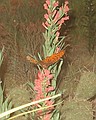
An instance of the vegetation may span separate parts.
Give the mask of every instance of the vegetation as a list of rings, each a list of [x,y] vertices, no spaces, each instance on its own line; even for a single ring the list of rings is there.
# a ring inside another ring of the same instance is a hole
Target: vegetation
[[[46,0],[41,0],[41,2],[38,0],[0,0],[0,48],[2,51],[0,53],[0,79],[4,84],[3,88],[0,81],[0,114],[12,108],[20,106],[32,102],[35,97],[35,93],[34,89],[35,81],[34,81],[37,75],[38,71],[36,66],[30,63],[26,60],[26,56],[31,54],[33,57],[38,59],[38,51],[40,55],[39,59],[47,56],[43,52],[42,45],[45,45],[44,38],[42,34],[45,30],[42,25],[44,18],[43,16],[46,11],[44,11],[43,6]],[[61,28],[60,35],[62,36],[66,36],[64,40],[65,40],[65,45],[70,43],[70,47],[67,47],[66,50],[62,65],[61,70],[56,82],[53,83],[56,85],[56,94],[60,93],[60,97],[55,99],[56,104],[55,107],[52,120],[68,120],[96,120],[96,38],[96,34],[95,36],[96,30],[96,14],[95,16],[96,10],[96,4],[95,0],[83,0],[79,1],[75,0],[69,0],[69,6],[70,10],[68,14],[70,19],[64,23]],[[38,116],[36,106],[34,107],[31,106],[18,111],[13,114],[9,114],[5,117],[10,118],[10,115],[13,117],[16,115],[21,114],[20,117],[15,118],[15,120],[29,120],[42,119]],[[63,0],[59,0],[61,6],[64,1]],[[43,110],[45,109],[43,105],[43,107],[38,106]],[[64,91],[61,98],[61,91]],[[31,111],[30,114],[27,114],[28,111]],[[6,118],[0,118],[0,119],[4,119]],[[2,45],[4,48],[2,49]]]

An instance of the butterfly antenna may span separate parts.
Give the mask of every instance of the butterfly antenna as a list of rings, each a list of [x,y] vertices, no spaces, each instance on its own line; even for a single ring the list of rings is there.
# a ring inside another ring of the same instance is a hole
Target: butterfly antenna
[[[35,57],[29,53],[28,54],[29,56],[33,58]]]
[[[66,44],[68,45],[65,45],[63,49],[65,49],[70,46],[70,44]]]

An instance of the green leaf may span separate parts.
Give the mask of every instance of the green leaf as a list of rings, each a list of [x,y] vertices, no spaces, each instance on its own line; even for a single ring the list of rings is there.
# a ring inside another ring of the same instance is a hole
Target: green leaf
[[[45,47],[43,44],[43,48],[44,58],[46,56],[46,52]]]
[[[26,83],[34,90],[34,84],[31,82]]]
[[[55,33],[55,31],[51,37],[50,42],[51,45],[53,43],[54,39],[56,36],[54,33]]]
[[[44,39],[47,40],[48,38],[48,34],[46,29],[45,33],[43,33]]]
[[[42,59],[40,53],[38,53],[38,56],[41,61]]]
[[[54,53],[55,47],[56,46],[52,47],[48,53],[49,57],[50,56]]]
[[[5,99],[5,102],[3,98],[4,98],[3,94],[4,90],[3,91],[2,87],[0,83],[0,113],[2,113],[12,108],[12,102],[9,102],[8,98]],[[5,117],[8,118],[9,118],[10,115],[9,115],[7,116]],[[2,118],[2,120],[5,120],[5,118]]]
[[[1,52],[0,50],[0,66],[1,66],[3,59],[3,57],[4,45]]]
[[[56,47],[58,47],[64,39],[66,37],[63,36],[60,41],[56,44]]]
[[[9,111],[12,107],[12,102],[9,102],[8,109]]]
[[[59,112],[55,112],[54,116],[51,118],[54,120],[60,120],[60,113]]]
[[[2,106],[3,100],[3,91],[0,83],[0,106]]]
[[[4,111],[7,111],[8,109],[7,110],[8,106],[8,98],[7,98],[4,103]]]
[[[56,78],[57,78],[61,70],[62,64],[63,64],[63,60],[61,60],[57,70]]]

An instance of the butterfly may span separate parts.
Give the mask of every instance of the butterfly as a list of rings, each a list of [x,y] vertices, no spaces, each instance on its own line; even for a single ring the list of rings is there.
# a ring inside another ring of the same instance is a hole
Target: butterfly
[[[46,68],[55,63],[59,60],[61,59],[59,58],[63,58],[62,57],[65,53],[64,49],[63,51],[62,49],[60,52],[52,54],[52,55],[45,58],[46,59],[40,60],[41,61],[36,60],[30,56],[28,56],[26,57],[28,61],[32,62],[33,64],[43,66],[41,67]]]

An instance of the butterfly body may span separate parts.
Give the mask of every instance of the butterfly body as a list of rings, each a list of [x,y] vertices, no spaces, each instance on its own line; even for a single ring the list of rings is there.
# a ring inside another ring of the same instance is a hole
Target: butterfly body
[[[52,55],[47,57],[44,59],[40,61],[38,61],[29,56],[27,56],[27,60],[28,60],[34,64],[38,65],[36,64],[38,64],[42,66],[44,68],[46,68],[51,65],[57,62],[65,53],[64,49],[63,51],[62,49],[60,52],[52,54]]]

